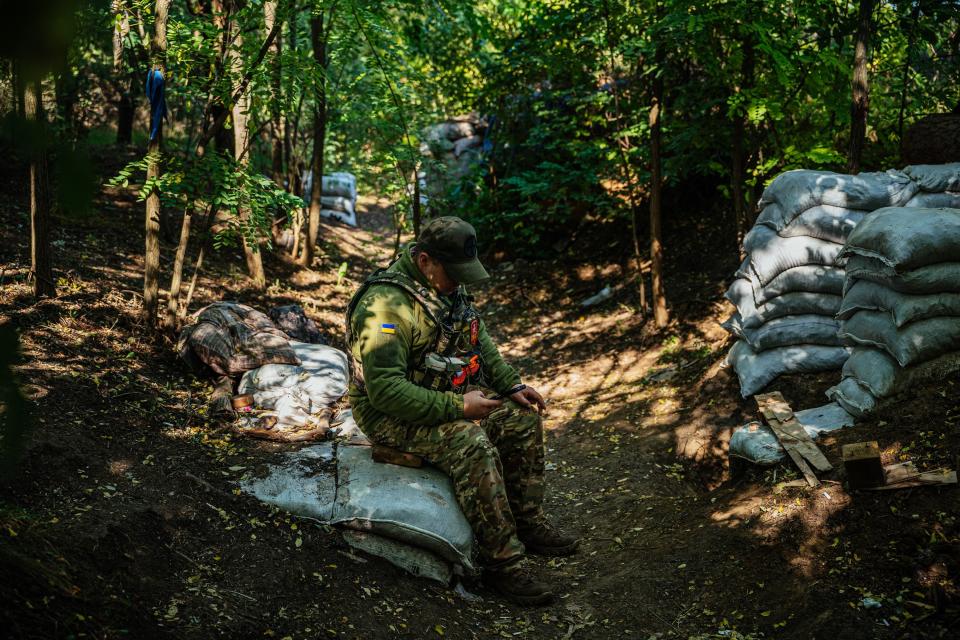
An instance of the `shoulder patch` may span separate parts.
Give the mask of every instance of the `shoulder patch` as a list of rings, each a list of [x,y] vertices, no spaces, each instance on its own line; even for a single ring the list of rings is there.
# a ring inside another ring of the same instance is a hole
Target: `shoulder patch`
[[[396,325],[393,323],[381,323],[381,333],[388,334],[395,334],[396,330]]]

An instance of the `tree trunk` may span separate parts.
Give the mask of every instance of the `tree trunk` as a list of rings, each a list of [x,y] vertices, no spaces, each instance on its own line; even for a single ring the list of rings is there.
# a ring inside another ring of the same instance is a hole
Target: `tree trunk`
[[[39,298],[56,295],[52,272],[50,254],[50,190],[48,174],[48,162],[45,135],[40,135],[41,139],[31,159],[29,176],[30,190],[31,236],[31,275],[33,282],[35,296]],[[34,121],[41,132],[46,131],[46,118],[42,102],[42,82],[38,79],[29,85],[24,98],[25,113],[29,119]]]
[[[326,44],[327,38],[324,32],[324,13],[320,12],[311,17],[311,35],[314,60],[318,72],[315,87],[315,100],[312,169],[313,177],[307,225],[307,235],[300,262],[308,268],[312,265],[318,240],[324,163],[324,150],[326,131],[326,88],[325,84],[327,67]]]
[[[133,118],[135,113],[133,96],[138,87],[138,81],[135,75],[124,72],[123,44],[129,34],[130,26],[128,14],[123,0],[113,0],[112,7],[114,13],[119,17],[113,32],[113,70],[119,80],[120,93],[117,104],[117,144],[123,146],[130,145],[132,141]]]
[[[653,83],[653,93],[649,117],[649,123],[651,134],[651,167],[650,212],[651,266],[651,291],[654,322],[656,327],[661,328],[665,327],[668,321],[668,316],[663,281],[663,251],[661,239],[662,199],[661,131],[662,108],[664,85],[662,74],[663,60],[662,50],[658,47],[656,52],[657,64],[657,74]],[[661,9],[658,4],[658,20]]]
[[[282,71],[281,62],[282,40],[280,33],[271,46],[271,93],[270,100],[272,151],[272,179],[278,186],[282,187],[284,178],[283,171],[284,143],[281,102],[282,98]],[[264,3],[265,24],[267,32],[271,31],[277,19],[277,0],[270,0]]]
[[[160,224],[160,197],[156,189],[152,189],[146,200],[145,230],[144,291],[142,318],[147,327],[154,327],[157,318],[159,286],[159,264],[160,248],[159,244]],[[156,0],[155,9],[155,30],[151,45],[151,64],[165,75],[165,62],[167,45],[166,30],[170,0]],[[162,150],[163,124],[161,120],[157,135],[149,142],[148,153],[147,180],[155,179],[160,176],[160,157]]]
[[[734,116],[732,142],[733,142],[731,175],[731,185],[735,219],[737,249],[743,258],[743,240],[752,223],[744,191],[746,171],[746,162],[745,139],[747,120],[745,113],[740,112]],[[735,93],[750,89],[753,85],[755,62],[755,52],[753,39],[748,35],[743,43],[743,57],[741,69],[741,86],[734,89]]]
[[[909,89],[909,73],[911,66],[911,54],[914,44],[915,33],[920,11],[920,2],[914,4],[910,14],[910,23],[907,38],[904,66],[902,72],[902,82],[901,97],[898,115],[898,134],[900,158],[902,163],[904,152],[904,126],[905,112]]]
[[[250,223],[251,212],[248,205],[241,205],[239,210],[242,232],[243,248],[250,278],[255,289],[262,292],[266,287],[266,280],[257,238],[258,234],[247,234],[246,230]],[[248,94],[245,92],[236,99],[232,111],[234,142],[234,151],[237,164],[245,170],[249,163],[248,147],[250,142],[249,120],[250,100]],[[235,40],[235,45],[230,49],[231,65],[238,78],[243,71],[243,63],[238,49],[242,46],[242,36],[237,33]]]
[[[177,327],[177,323],[180,316],[178,312],[180,294],[182,283],[182,272],[190,236],[190,230],[192,219],[192,207],[188,206],[184,212],[179,241],[174,261],[167,305],[162,324],[164,331],[173,332]]]
[[[852,82],[851,125],[847,170],[849,174],[859,174],[862,154],[865,142],[867,118],[869,107],[869,97],[867,63],[870,33],[875,0],[859,0],[858,24],[855,45]]]
[[[129,75],[127,78],[121,81],[122,89],[117,105],[118,114],[117,123],[117,134],[116,143],[121,146],[129,146],[132,142],[133,123],[135,114],[135,104],[133,96],[138,87],[139,83],[136,77]]]

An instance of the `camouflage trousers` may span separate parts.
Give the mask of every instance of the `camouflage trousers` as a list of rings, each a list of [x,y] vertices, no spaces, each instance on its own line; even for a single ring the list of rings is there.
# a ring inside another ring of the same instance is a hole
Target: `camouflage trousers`
[[[395,420],[384,420],[374,425],[364,425],[364,432],[373,442],[420,456],[451,477],[457,500],[474,533],[478,544],[481,564],[487,567],[505,567],[519,561],[525,550],[517,535],[517,526],[534,525],[543,518],[542,505],[544,489],[544,436],[541,416],[508,400],[479,424],[465,419],[430,427],[413,425]]]

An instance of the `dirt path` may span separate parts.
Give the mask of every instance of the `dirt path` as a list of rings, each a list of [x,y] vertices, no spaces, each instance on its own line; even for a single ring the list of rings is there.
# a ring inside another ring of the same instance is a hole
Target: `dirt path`
[[[536,563],[563,594],[556,605],[539,610],[509,606],[472,584],[477,600],[405,575],[380,560],[356,556],[327,528],[317,527],[239,495],[236,481],[275,456],[280,447],[239,439],[204,415],[207,386],[186,376],[167,341],[145,341],[136,323],[141,208],[124,193],[106,192],[99,218],[62,222],[56,232],[61,298],[34,304],[24,282],[5,282],[0,290],[0,314],[20,327],[26,359],[20,374],[36,404],[37,430],[17,475],[0,490],[3,582],[0,624],[18,637],[89,637],[410,638],[887,637],[945,637],[958,619],[956,580],[959,560],[955,490],[850,495],[835,481],[815,490],[784,488],[777,483],[796,476],[785,467],[734,474],[724,467],[726,439],[752,410],[719,362],[729,343],[717,324],[723,313],[720,281],[676,280],[667,290],[696,292],[688,302],[677,301],[673,315],[686,319],[659,335],[648,333],[623,294],[598,308],[582,311],[577,302],[622,277],[617,259],[491,264],[493,281],[478,294],[484,316],[507,356],[549,397],[547,510],[555,521],[583,535],[582,550],[575,558]],[[390,256],[393,241],[380,208],[369,200],[361,210],[366,229],[324,225],[324,257],[314,272],[297,272],[280,262],[267,265],[277,279],[263,295],[248,291],[238,267],[218,264],[200,280],[199,301],[232,298],[263,306],[298,301],[332,335],[339,335],[342,308],[363,276]],[[825,442],[824,451],[836,463],[841,442],[880,437],[888,457],[908,455],[926,465],[949,462],[959,453],[954,382],[946,385]],[[1,204],[4,268],[24,265],[21,213]],[[797,408],[818,405],[833,375],[777,383]]]

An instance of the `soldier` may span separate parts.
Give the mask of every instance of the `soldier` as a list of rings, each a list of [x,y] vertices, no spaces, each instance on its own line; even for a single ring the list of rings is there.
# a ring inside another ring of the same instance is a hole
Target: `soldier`
[[[347,341],[352,355],[350,401],[358,426],[375,443],[422,457],[451,477],[457,499],[477,538],[484,583],[510,600],[522,604],[546,604],[554,598],[549,585],[536,578],[523,560],[525,551],[552,557],[575,553],[578,539],[559,532],[548,523],[541,508],[544,486],[544,440],[541,414],[547,409],[540,393],[522,383],[517,372],[502,359],[464,288],[489,277],[477,256],[476,232],[471,225],[456,217],[439,217],[426,223],[416,244],[407,247],[392,265],[369,276],[354,296],[347,310]]]

